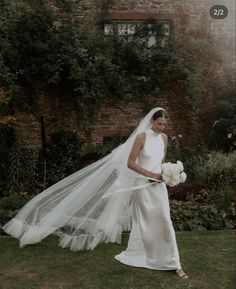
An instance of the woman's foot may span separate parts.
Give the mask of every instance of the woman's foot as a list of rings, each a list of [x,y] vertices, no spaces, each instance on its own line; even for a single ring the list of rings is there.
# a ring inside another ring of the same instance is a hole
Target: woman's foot
[[[176,271],[177,274],[179,278],[184,279],[188,279],[188,275],[184,272],[182,268],[178,268]]]

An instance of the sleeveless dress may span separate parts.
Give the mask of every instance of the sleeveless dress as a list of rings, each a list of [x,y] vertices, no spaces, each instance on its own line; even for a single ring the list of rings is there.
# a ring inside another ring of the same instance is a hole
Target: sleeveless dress
[[[175,270],[181,267],[179,257],[178,249],[176,241],[175,233],[170,215],[170,211],[168,195],[166,185],[163,181],[162,183],[154,183],[153,185],[134,191],[132,197],[131,203],[132,223],[132,227],[129,238],[127,249],[114,257],[114,258],[124,264],[132,266],[160,270]],[[151,129],[145,130],[146,138],[144,147],[140,152],[137,161],[138,165],[152,172],[161,173],[161,166],[164,155],[164,151],[165,145],[161,134],[157,133]],[[139,179],[136,183],[136,185],[143,185],[149,181],[144,179]]]

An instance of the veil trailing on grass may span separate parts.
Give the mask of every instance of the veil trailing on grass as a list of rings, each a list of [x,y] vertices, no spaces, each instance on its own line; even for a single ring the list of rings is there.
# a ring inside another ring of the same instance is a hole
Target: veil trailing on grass
[[[151,127],[151,120],[152,116],[156,111],[165,109],[158,107],[151,110],[140,122],[138,126],[129,137],[126,142],[114,149],[110,154],[90,165],[68,176],[45,190],[33,198],[19,211],[17,215],[6,224],[3,228],[5,232],[20,240],[20,247],[39,242],[50,234],[55,234],[59,236],[59,245],[64,248],[69,246],[71,250],[77,251],[85,249],[92,250],[101,242],[121,242],[121,235],[123,231],[127,231],[131,229],[131,217],[129,207],[131,198],[132,190],[137,189],[133,186],[136,178],[147,178],[127,168],[127,160],[136,136],[140,133]]]

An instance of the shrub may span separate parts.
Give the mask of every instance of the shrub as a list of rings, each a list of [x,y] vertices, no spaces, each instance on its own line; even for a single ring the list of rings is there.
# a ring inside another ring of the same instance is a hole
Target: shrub
[[[47,146],[46,153],[46,162],[47,172],[46,174],[47,186],[49,186],[64,178],[69,175],[78,170],[80,163],[80,144],[78,139],[76,133],[61,130],[51,134],[50,141]]]
[[[118,135],[110,137],[107,137],[104,144],[96,145],[90,145],[85,147],[81,153],[81,165],[84,166],[92,162],[96,161],[101,158],[109,154],[110,152],[121,144],[124,143],[127,137],[122,136],[118,134]]]
[[[199,147],[198,148],[198,149],[186,146],[182,146],[181,148],[179,144],[178,143],[178,139],[177,141],[175,136],[169,138],[167,157],[167,161],[174,162],[178,161],[179,160],[183,163],[184,169],[187,175],[187,182],[196,180],[197,172],[197,170],[200,165],[202,159],[207,157],[207,148],[203,146]]]
[[[175,229],[180,230],[186,230],[188,231],[197,230],[201,231],[206,230],[212,230],[221,229],[225,228],[224,211],[219,209],[213,204],[200,204],[194,201],[183,202],[174,200],[170,201],[171,212],[171,216]]]
[[[219,188],[223,189],[234,184],[236,181],[235,177],[236,175],[236,165],[235,167],[236,159],[236,152],[224,153],[222,152],[212,151],[208,153],[207,158],[202,158],[199,164],[196,169],[197,173],[196,177],[199,179],[206,180],[210,186],[216,190]]]
[[[24,148],[16,141],[15,135],[14,128],[7,125],[0,125],[0,156],[1,160],[0,167],[0,172],[1,176],[0,181],[0,196],[3,195],[19,194],[25,192],[25,193],[34,194],[40,187],[40,181],[38,177],[38,166],[39,164],[38,153],[30,149]]]
[[[236,153],[235,151],[227,153],[213,151],[208,154],[207,158],[201,158],[201,162],[199,164],[196,169],[196,176],[197,178],[206,182],[208,187],[206,203],[214,203],[217,208],[223,211],[225,222],[229,225],[235,222],[235,210],[232,210],[236,203],[236,193],[235,189],[236,179],[235,180],[236,173],[236,169],[235,165],[236,161]]]
[[[10,164],[7,170],[8,175],[6,179],[7,183],[7,189],[5,194],[9,195],[14,194],[25,192],[32,194],[36,192],[37,188],[40,187],[38,176],[38,164],[39,160],[38,157],[38,153],[30,149],[20,147],[17,143],[9,150],[9,162]]]
[[[8,177],[8,173],[7,171],[10,164],[9,157],[9,151],[11,147],[12,147],[15,141],[15,137],[13,128],[7,125],[0,125],[0,161],[1,159],[0,166],[0,176],[1,174],[0,183],[0,194],[1,196],[5,190],[6,192],[7,181]]]
[[[212,130],[210,134],[209,143],[209,148],[212,150],[220,150],[224,152],[228,152],[236,150],[236,109],[235,92],[235,88],[232,88],[232,90],[222,96],[222,99],[215,106],[213,110],[214,120]]]
[[[16,215],[21,208],[33,197],[29,195],[25,195],[15,194],[10,196],[2,197],[0,200],[0,228],[7,222]]]

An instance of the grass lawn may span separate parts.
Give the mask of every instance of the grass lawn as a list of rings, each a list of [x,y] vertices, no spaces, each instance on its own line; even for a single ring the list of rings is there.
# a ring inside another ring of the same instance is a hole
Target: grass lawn
[[[124,234],[122,244],[101,244],[93,251],[87,251],[73,252],[68,249],[63,249],[57,246],[58,239],[55,235],[47,238],[40,243],[28,246],[22,249],[18,248],[18,241],[10,237],[0,237],[0,289],[165,289],[189,288],[194,289],[232,289],[236,288],[236,276],[235,268],[236,260],[235,231],[226,231],[189,232],[176,232],[176,235],[182,266],[189,276],[189,280],[179,280],[174,271],[159,271],[132,267],[124,265],[114,260],[114,256],[126,248],[128,238],[128,234]]]

